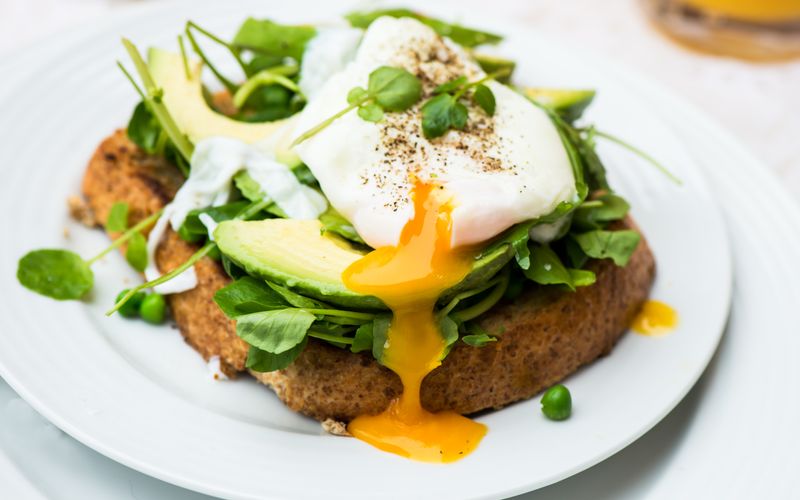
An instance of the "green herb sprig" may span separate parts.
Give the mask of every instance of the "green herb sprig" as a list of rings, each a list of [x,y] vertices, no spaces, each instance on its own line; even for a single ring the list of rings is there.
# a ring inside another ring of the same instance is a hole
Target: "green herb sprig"
[[[355,87],[349,91],[347,98],[348,106],[316,126],[310,129],[298,137],[290,146],[294,147],[323,130],[340,117],[357,108],[359,116],[366,121],[377,122],[381,120],[385,111],[396,112],[403,111],[409,108],[419,101],[422,93],[422,85],[418,78],[404,69],[387,66],[381,66],[369,74],[367,88]]]
[[[112,315],[122,307],[138,293],[143,290],[157,286],[167,282],[179,275],[188,269],[201,259],[217,249],[216,243],[208,241],[186,261],[171,271],[155,279],[139,285],[127,291],[127,293],[117,300],[113,308],[106,312],[107,317]],[[241,211],[234,219],[239,220],[246,220],[258,213],[273,203],[270,199],[265,199],[251,204]]]
[[[141,221],[126,231],[106,248],[90,259],[85,260],[74,252],[63,249],[43,249],[31,251],[19,260],[17,272],[17,279],[25,287],[39,294],[59,300],[78,300],[85,296],[93,287],[94,279],[91,268],[93,264],[113,250],[126,243],[155,222],[162,212],[159,211]],[[117,214],[112,214],[118,225],[120,216],[118,207]]]
[[[433,92],[435,97],[428,100],[422,107],[422,130],[426,138],[431,139],[442,136],[450,129],[464,130],[468,120],[468,109],[461,101],[462,97],[467,96],[489,116],[493,116],[496,109],[496,100],[494,94],[484,82],[497,77],[508,69],[500,72],[487,75],[476,81],[470,83],[465,75],[438,86]]]

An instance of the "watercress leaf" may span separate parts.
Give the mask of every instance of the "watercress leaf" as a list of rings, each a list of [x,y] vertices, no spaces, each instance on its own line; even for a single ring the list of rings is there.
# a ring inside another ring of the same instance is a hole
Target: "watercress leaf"
[[[307,44],[316,34],[316,29],[311,26],[302,26],[282,25],[266,19],[262,20],[257,20],[253,18],[248,18],[239,29],[233,40],[233,46],[239,49],[244,49],[252,51],[260,55],[264,55],[283,58],[290,57],[300,62]]]
[[[257,372],[269,372],[284,369],[297,359],[307,345],[307,337],[303,341],[287,351],[277,354],[262,350],[255,347],[251,346],[248,352],[246,363],[247,368]]]
[[[439,137],[445,134],[451,125],[451,109],[455,103],[453,97],[447,94],[440,94],[426,102],[422,107],[422,127],[424,136],[429,139]]]
[[[306,297],[274,283],[267,281],[266,283],[271,289],[277,293],[292,306],[300,308],[313,309],[329,309],[332,307],[322,302]]]
[[[249,276],[245,276],[218,290],[214,296],[214,301],[228,318],[235,318],[241,315],[257,312],[287,308],[290,304],[279,294],[266,285],[264,281],[258,280]]]
[[[39,294],[59,300],[76,300],[81,298],[93,287],[93,274],[88,264],[78,255],[71,251],[58,249],[43,249],[30,252],[21,258],[18,264],[17,279],[25,287]]]
[[[236,328],[238,336],[251,345],[268,352],[278,354],[288,351],[302,342],[306,336],[308,330],[316,318],[314,315],[301,309],[287,308],[253,313],[242,315],[236,318]]]
[[[541,246],[536,245],[532,250],[530,267],[524,271],[526,277],[535,282],[544,285],[562,284],[574,290],[574,285],[569,271],[563,264],[558,256],[550,247],[545,245]]]
[[[362,324],[357,330],[354,337],[354,340],[350,348],[352,352],[356,353],[364,351],[371,350],[373,345],[373,322]]]
[[[364,12],[353,12],[344,16],[350,23],[354,27],[366,29],[375,19],[384,16],[397,17],[410,17],[416,19],[432,28],[440,35],[449,37],[455,42],[466,47],[472,47],[483,44],[495,44],[502,40],[502,36],[473,29],[431,18],[408,9],[400,8],[390,8]]]
[[[138,272],[144,272],[148,262],[147,245],[147,239],[139,232],[132,233],[132,235],[127,244],[127,248],[125,253],[125,257],[128,263]]]
[[[588,256],[599,259],[611,258],[616,265],[621,267],[626,265],[639,243],[641,237],[638,232],[631,230],[610,231],[602,230],[595,230],[584,233],[576,234],[572,234],[572,238],[579,244],[581,248]]]
[[[473,98],[477,105],[480,106],[490,117],[494,114],[496,107],[496,102],[494,94],[489,87],[483,84],[480,84],[475,87]]]
[[[382,363],[384,351],[385,349],[392,317],[388,315],[382,315],[377,317],[373,320],[372,331],[373,342],[372,345],[372,353],[374,358],[380,363]]]
[[[353,105],[358,104],[369,98],[369,94],[364,88],[360,87],[354,87],[348,92],[347,99],[348,104]]]
[[[564,240],[565,250],[571,264],[575,268],[581,268],[585,265],[589,258],[576,241],[572,238],[565,238]]]
[[[106,222],[105,229],[110,232],[124,232],[128,227],[128,216],[129,208],[127,202],[117,202],[112,205]]]
[[[159,148],[159,140],[162,129],[157,119],[151,112],[143,100],[135,108],[127,127],[127,134],[130,140],[146,152],[150,154],[156,153]]]
[[[467,84],[468,80],[466,76],[461,76],[438,86],[434,89],[433,94],[436,95],[444,93],[452,93],[459,89],[466,84]]]
[[[439,325],[441,334],[445,343],[445,350],[449,352],[449,347],[458,340],[459,336],[458,329],[458,323],[449,316],[447,315],[442,315],[439,320]]]
[[[348,240],[361,245],[367,245],[358,234],[353,225],[333,208],[329,207],[319,218],[324,230],[338,235]]]
[[[583,205],[579,206],[574,212],[573,223],[574,227],[582,229],[598,229],[602,227],[608,222],[623,219],[628,212],[630,207],[625,199],[613,193],[605,193],[591,201],[601,203],[600,207],[593,204],[587,206]]]
[[[450,126],[456,129],[463,130],[467,124],[468,118],[468,111],[466,107],[460,102],[454,100],[453,104],[450,108],[449,113]]]
[[[574,286],[577,287],[590,286],[596,282],[596,274],[592,271],[580,269],[568,269],[571,278]]]
[[[369,74],[367,92],[386,111],[402,111],[410,107],[420,100],[423,86],[418,78],[404,69],[387,66],[381,66]]]
[[[526,270],[530,267],[530,250],[528,244],[530,236],[530,229],[534,226],[534,222],[531,221],[518,224],[513,227],[507,238],[514,248],[516,261],[521,269]]]
[[[378,122],[382,120],[384,115],[383,109],[376,103],[369,103],[363,105],[359,107],[357,113],[359,117],[366,121],[371,122]]]
[[[498,340],[497,338],[484,333],[482,334],[477,334],[465,335],[462,339],[465,343],[471,346],[476,347],[482,347],[490,343],[495,342]]]

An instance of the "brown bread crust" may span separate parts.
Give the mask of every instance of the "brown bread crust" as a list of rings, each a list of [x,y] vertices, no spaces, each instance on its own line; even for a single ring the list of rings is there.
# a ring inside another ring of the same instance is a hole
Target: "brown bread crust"
[[[609,261],[595,261],[590,266],[597,274],[597,283],[573,293],[543,288],[530,289],[515,301],[498,305],[482,317],[481,325],[491,332],[503,331],[498,342],[477,349],[459,341],[440,367],[425,379],[422,390],[423,405],[431,411],[449,409],[465,414],[501,407],[533,396],[601,356],[609,353],[647,297],[655,275],[654,257],[643,238],[628,265],[622,269]],[[360,414],[373,414],[382,411],[402,389],[398,376],[377,363],[369,353],[355,354],[312,339],[300,357],[287,369],[270,373],[251,373],[261,382],[271,387],[282,401],[294,410],[320,420],[330,419],[348,421]],[[117,201],[129,202],[133,221],[159,210],[173,196],[182,180],[176,169],[162,160],[144,154],[129,141],[123,131],[118,131],[99,146],[86,171],[82,190],[98,220],[105,220],[111,205]],[[194,290],[168,297],[173,316],[187,342],[206,359],[215,355],[220,357],[224,371],[230,375],[244,369],[248,345],[236,336],[234,322],[226,318],[213,302],[213,294],[230,280],[217,262],[205,257],[195,267],[199,284]],[[156,260],[162,271],[168,271],[183,262],[197,249],[170,231],[158,250]],[[635,229],[633,222],[627,219],[622,225]]]

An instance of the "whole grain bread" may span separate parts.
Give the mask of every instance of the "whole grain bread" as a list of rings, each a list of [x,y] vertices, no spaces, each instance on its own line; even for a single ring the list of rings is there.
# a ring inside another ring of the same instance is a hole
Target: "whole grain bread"
[[[422,404],[431,411],[448,409],[467,414],[503,406],[531,397],[603,355],[609,353],[647,297],[655,275],[654,257],[643,237],[626,268],[618,267],[608,260],[591,262],[598,281],[573,293],[544,287],[530,288],[516,300],[500,304],[481,317],[481,325],[490,332],[502,331],[497,342],[478,348],[458,342],[443,363],[422,382]],[[322,421],[329,419],[348,421],[358,415],[379,413],[403,390],[398,377],[365,353],[356,354],[313,339],[298,359],[286,369],[268,373],[251,373],[256,379],[272,388],[281,400],[292,409]],[[162,159],[142,153],[120,129],[101,143],[88,165],[83,183],[83,193],[99,221],[105,220],[113,202],[127,201],[134,222],[158,210],[173,197],[183,178],[174,167]],[[195,266],[199,284],[195,289],[167,297],[175,320],[186,341],[206,359],[219,355],[223,371],[231,377],[244,370],[248,345],[236,335],[234,322],[225,317],[212,300],[214,293],[230,281],[219,263],[206,257]],[[198,248],[169,231],[156,254],[157,265],[165,272],[181,264]],[[629,218],[620,225],[637,229]]]

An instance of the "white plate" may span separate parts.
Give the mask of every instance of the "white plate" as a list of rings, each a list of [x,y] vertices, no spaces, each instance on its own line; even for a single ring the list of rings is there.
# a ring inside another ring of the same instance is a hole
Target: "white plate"
[[[479,450],[465,461],[446,466],[431,466],[380,453],[355,440],[322,435],[317,425],[286,410],[270,393],[249,380],[218,384],[210,379],[200,358],[182,342],[178,333],[101,315],[117,291],[136,278],[116,255],[96,265],[97,288],[87,304],[55,303],[21,290],[11,278],[3,282],[0,348],[0,373],[31,404],[62,429],[111,458],[159,478],[197,490],[228,497],[349,497],[478,498],[503,496],[544,486],[588,467],[629,444],[665,416],[695,383],[714,351],[726,317],[730,295],[730,260],[723,222],[691,156],[670,128],[648,111],[649,100],[638,97],[634,84],[596,60],[518,27],[465,13],[464,21],[510,35],[502,51],[520,62],[517,79],[530,84],[589,86],[601,91],[589,117],[608,131],[624,136],[664,160],[686,183],[676,188],[640,161],[610,147],[602,147],[615,186],[632,201],[635,216],[655,250],[660,273],[653,295],[678,308],[682,322],[675,334],[657,339],[627,335],[609,356],[567,380],[576,402],[573,419],[556,425],[543,419],[534,400],[480,417],[491,429]],[[103,25],[73,44],[65,45],[59,55],[40,62],[41,70],[2,105],[0,164],[5,176],[0,207],[6,215],[7,242],[0,249],[3,276],[13,276],[17,258],[33,247],[66,245],[86,255],[105,244],[103,236],[74,226],[65,215],[64,198],[78,190],[82,171],[98,140],[126,121],[136,98],[112,65],[124,55],[117,42],[122,33],[142,45],[171,46],[185,18],[191,18],[220,33],[230,33],[247,14],[299,22],[327,19],[346,8],[329,6],[321,1],[264,7],[260,2],[242,1],[222,5],[205,2],[165,6],[160,12]],[[440,6],[433,13],[446,16],[449,9]],[[66,226],[71,236],[66,242],[61,236]]]

